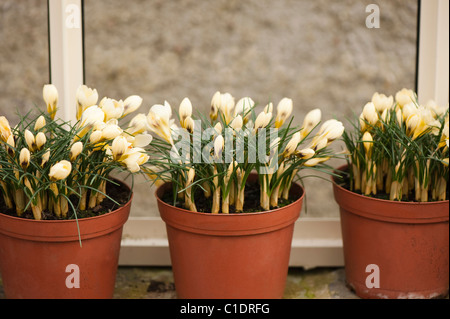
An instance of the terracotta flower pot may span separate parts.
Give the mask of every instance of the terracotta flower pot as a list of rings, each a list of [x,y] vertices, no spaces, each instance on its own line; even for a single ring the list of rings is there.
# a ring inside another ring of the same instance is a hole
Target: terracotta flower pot
[[[160,214],[166,224],[176,291],[179,298],[205,299],[227,299],[231,298],[246,299],[252,298],[265,299],[277,299],[282,298],[284,292],[288,268],[294,224],[300,214],[304,192],[299,185],[293,184],[291,190],[293,196],[298,200],[284,207],[266,212],[254,213],[222,214],[200,213],[174,207],[160,200],[163,193],[171,188],[171,184],[164,184],[156,191],[156,195]]]
[[[334,181],[333,185],[335,198],[340,207],[340,211],[344,253],[346,280],[349,286],[354,289],[357,295],[363,298],[434,298],[447,295],[449,287],[449,201],[419,203],[415,202],[397,202],[372,198],[354,193],[338,185]],[[345,172],[345,166],[338,169]]]
[[[54,299],[59,298],[79,299],[84,298],[112,298],[114,290],[123,225],[128,220],[132,198],[129,202],[118,209],[103,215],[78,220],[82,246],[80,247],[78,228],[76,220],[33,220],[9,216],[0,213],[0,272],[2,277],[6,298]],[[79,288],[75,287],[78,281]]]

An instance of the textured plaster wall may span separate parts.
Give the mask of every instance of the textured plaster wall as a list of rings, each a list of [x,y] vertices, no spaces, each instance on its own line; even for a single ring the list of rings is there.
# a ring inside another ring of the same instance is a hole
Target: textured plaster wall
[[[142,95],[144,102],[139,112],[147,112],[151,105],[167,101],[176,109],[184,97],[189,97],[195,108],[207,113],[212,95],[215,91],[229,92],[237,98],[250,95],[255,101],[265,105],[269,101],[276,103],[285,96],[293,98],[295,123],[300,124],[308,110],[318,107],[322,109],[324,120],[335,116],[346,123],[346,117],[358,112],[375,91],[391,94],[404,87],[414,88],[415,77],[417,0],[344,0],[340,1],[318,0],[153,0],[149,1],[139,0],[85,0],[85,39],[86,85],[97,88],[99,95],[120,99],[132,94]],[[0,0],[0,113],[14,120],[14,109],[28,110],[34,104],[42,106],[42,85],[48,81],[48,69],[46,0]],[[332,196],[331,185],[325,181],[307,178],[305,182],[308,196],[308,216],[339,216]],[[153,196],[153,190],[138,181],[132,213],[137,216],[154,216],[158,214]],[[380,29],[366,28],[366,5],[376,3],[380,9]]]

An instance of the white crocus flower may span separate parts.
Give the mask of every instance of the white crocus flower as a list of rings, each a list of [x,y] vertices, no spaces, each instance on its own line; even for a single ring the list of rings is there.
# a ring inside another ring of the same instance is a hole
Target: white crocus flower
[[[121,100],[118,101],[110,98],[105,97],[100,101],[99,106],[103,111],[105,114],[105,121],[107,121],[111,119],[117,119],[121,118],[124,112],[124,102]]]
[[[242,98],[237,102],[235,106],[234,113],[235,116],[240,115],[242,116],[244,125],[246,123],[247,123],[250,118],[251,114],[251,109],[254,107],[255,103],[250,97],[246,97]]]
[[[79,126],[81,128],[88,127],[92,127],[97,124],[105,121],[105,114],[103,110],[99,107],[96,105],[94,105],[89,107],[82,113],[81,120]]]
[[[171,121],[172,112],[170,104],[166,100],[164,105],[156,104],[151,107],[149,112],[147,116],[147,119],[150,131],[156,134],[165,140],[169,143],[173,145],[172,132],[171,133],[172,119]]]
[[[372,102],[375,106],[375,109],[381,114],[384,110],[388,109],[393,105],[394,101],[393,95],[388,97],[384,94],[381,94],[377,92],[372,96]]]
[[[77,106],[76,115],[77,120],[81,119],[81,114],[89,107],[97,104],[98,98],[98,94],[96,89],[92,89],[88,87],[85,85],[80,85],[77,90],[76,95]]]
[[[113,123],[107,123],[105,127],[102,130],[102,138],[105,140],[111,140],[122,134],[123,131],[117,124]]]
[[[128,97],[123,101],[123,106],[124,108],[122,116],[123,117],[137,110],[141,105],[143,100],[140,96],[136,95],[132,95]]]
[[[376,110],[375,106],[373,102],[367,102],[363,109],[362,115],[363,119],[373,126],[377,123],[379,119],[378,114]]]
[[[406,105],[410,103],[415,101],[415,96],[413,91],[405,88],[403,88],[403,89],[397,92],[395,96],[395,100],[396,100],[400,108],[402,108]]]
[[[53,165],[50,169],[49,176],[51,180],[55,181],[64,179],[68,177],[71,172],[72,168],[72,166],[70,162],[66,160],[63,160]]]
[[[139,171],[140,170],[140,166],[144,164],[148,161],[149,157],[147,154],[145,154],[143,149],[139,148],[135,147],[137,148],[128,148],[126,152],[122,156],[120,160],[127,168],[130,172],[135,173]]]
[[[123,156],[121,155],[125,154],[130,144],[127,140],[125,136],[118,136],[113,140],[111,149],[112,155],[114,160],[118,160]]]

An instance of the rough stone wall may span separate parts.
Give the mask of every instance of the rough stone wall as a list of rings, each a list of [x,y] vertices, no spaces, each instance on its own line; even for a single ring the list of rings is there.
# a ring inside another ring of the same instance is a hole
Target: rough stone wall
[[[237,98],[250,95],[256,102],[264,105],[271,100],[275,104],[285,96],[293,98],[295,123],[300,124],[308,110],[318,107],[322,109],[324,119],[335,117],[345,122],[347,117],[360,110],[376,91],[392,94],[403,87],[414,88],[416,47],[417,0],[344,0],[340,1],[318,0],[201,0],[128,0],[85,0],[85,41],[86,85],[97,88],[99,95],[120,99],[132,94],[141,95],[145,101],[139,112],[147,112],[151,105],[167,101],[177,109],[183,97],[189,97],[195,108],[207,113],[214,91],[230,92]],[[34,104],[42,105],[42,85],[48,81],[48,69],[46,1],[32,0],[20,1],[0,0],[0,76],[3,84],[0,88],[0,113],[12,118],[15,106],[25,111]],[[318,179],[306,178],[308,216],[337,216],[338,212],[329,183]],[[153,196],[146,195],[154,190],[138,182],[132,214],[143,216],[158,215]],[[366,28],[366,5],[377,3],[380,9],[380,29]]]

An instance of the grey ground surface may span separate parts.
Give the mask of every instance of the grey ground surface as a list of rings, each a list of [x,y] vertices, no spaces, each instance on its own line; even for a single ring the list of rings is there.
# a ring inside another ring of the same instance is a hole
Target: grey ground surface
[[[317,268],[309,270],[304,270],[301,268],[291,268],[288,274],[284,296],[285,299],[352,299],[359,298],[345,286],[345,274],[343,268]],[[119,267],[117,275],[116,286],[114,295],[114,299],[172,299],[177,298],[174,285],[172,272],[170,267]],[[5,298],[2,282],[0,276],[0,299]]]

